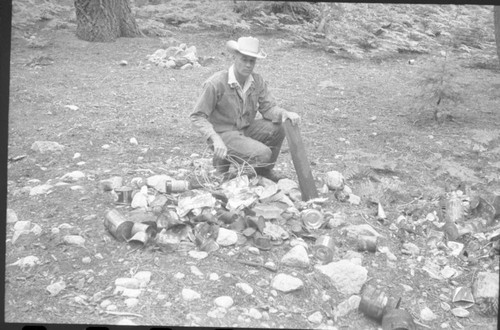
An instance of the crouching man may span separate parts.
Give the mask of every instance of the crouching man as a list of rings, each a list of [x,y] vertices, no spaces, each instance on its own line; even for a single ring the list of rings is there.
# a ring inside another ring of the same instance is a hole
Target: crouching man
[[[229,159],[233,159],[239,162],[245,161],[253,167],[257,174],[277,182],[281,178],[273,169],[281,148],[285,135],[282,123],[289,118],[293,125],[300,123],[300,117],[297,113],[287,111],[279,107],[268,89],[265,81],[261,75],[253,72],[257,59],[263,59],[267,56],[259,47],[259,40],[252,37],[240,37],[237,42],[232,40],[227,42],[227,49],[233,53],[233,64],[227,69],[214,74],[203,84],[203,90],[190,116],[193,125],[202,135],[213,148],[214,153],[213,164],[218,174],[223,175],[228,173],[231,163]],[[256,119],[257,111],[262,115],[262,119]]]

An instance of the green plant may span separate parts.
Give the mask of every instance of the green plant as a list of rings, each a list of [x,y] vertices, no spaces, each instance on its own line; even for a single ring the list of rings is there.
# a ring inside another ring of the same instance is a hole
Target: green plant
[[[462,96],[464,91],[463,84],[458,81],[455,77],[455,73],[459,70],[458,66],[452,64],[448,59],[448,55],[445,53],[443,58],[437,63],[424,71],[421,76],[417,84],[419,88],[419,92],[417,96],[417,107],[423,111],[432,110],[434,120],[441,124],[445,121],[453,120],[452,112],[464,100]]]

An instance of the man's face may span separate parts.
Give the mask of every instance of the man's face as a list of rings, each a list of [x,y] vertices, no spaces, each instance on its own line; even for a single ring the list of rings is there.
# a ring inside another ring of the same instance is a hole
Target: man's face
[[[241,76],[246,78],[247,77],[251,74],[253,70],[256,63],[256,58],[254,57],[249,56],[241,54],[236,54],[235,59],[235,65],[234,65],[236,73]]]

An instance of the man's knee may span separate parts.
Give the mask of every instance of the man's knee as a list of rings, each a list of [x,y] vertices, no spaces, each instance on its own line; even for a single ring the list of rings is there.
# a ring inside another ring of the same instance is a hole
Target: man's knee
[[[260,148],[256,153],[254,157],[253,157],[255,161],[256,162],[260,164],[266,164],[270,162],[272,155],[272,150],[268,147],[264,147],[266,148]]]

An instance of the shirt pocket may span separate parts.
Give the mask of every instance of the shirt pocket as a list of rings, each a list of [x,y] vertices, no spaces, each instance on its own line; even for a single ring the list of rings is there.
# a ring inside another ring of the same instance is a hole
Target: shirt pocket
[[[217,107],[220,112],[226,116],[235,119],[242,105],[239,97],[234,89],[229,89],[225,90],[218,102]]]

